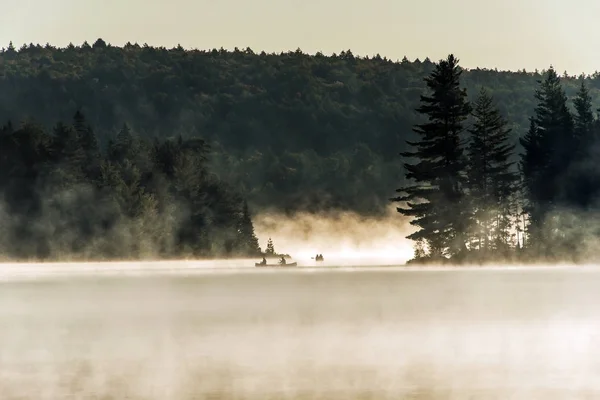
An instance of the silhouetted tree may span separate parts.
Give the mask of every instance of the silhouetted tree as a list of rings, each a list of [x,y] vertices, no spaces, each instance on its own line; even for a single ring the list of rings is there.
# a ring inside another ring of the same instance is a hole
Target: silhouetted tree
[[[468,151],[469,157],[469,196],[474,212],[474,223],[478,249],[485,251],[508,247],[512,225],[512,206],[513,196],[516,190],[517,176],[512,167],[514,163],[509,161],[515,147],[509,140],[511,131],[506,120],[502,117],[499,110],[494,106],[492,98],[485,89],[481,89],[473,110],[474,123],[470,130],[471,138]]]
[[[594,131],[595,119],[593,113],[592,99],[590,95],[589,90],[585,84],[585,80],[581,79],[581,85],[573,102],[575,110],[574,119],[574,132],[578,143],[577,154],[580,156],[587,156],[587,152],[585,151],[594,141]]]
[[[580,87],[573,101],[575,111],[574,116],[574,146],[572,162],[564,178],[563,183],[569,200],[569,205],[580,208],[587,208],[595,202],[600,192],[600,174],[595,159],[599,149],[598,133],[600,130],[592,110],[592,100],[583,78]]]
[[[272,239],[270,238],[269,237],[267,244],[265,252],[265,254],[270,255],[274,255],[275,253],[275,251]]]
[[[95,48],[105,48],[107,47],[106,43],[103,39],[99,38],[100,39],[97,39],[95,43],[94,43],[92,47]]]
[[[418,159],[416,164],[405,163],[406,178],[416,183],[397,190],[402,195],[391,200],[406,203],[406,207],[398,207],[398,212],[406,216],[412,217],[411,224],[421,229],[407,237],[414,240],[425,240],[430,254],[434,256],[456,255],[466,250],[466,246],[469,218],[464,189],[466,181],[465,169],[466,162],[460,137],[464,129],[463,125],[471,110],[467,98],[466,91],[460,87],[460,78],[462,71],[454,55],[449,55],[446,59],[440,61],[430,76],[425,79],[430,95],[421,95],[421,106],[416,110],[428,119],[426,123],[415,125],[414,130],[420,137],[420,142],[407,142],[416,149],[412,152],[401,153],[403,157]]]
[[[574,135],[573,119],[567,107],[566,97],[559,78],[554,69],[550,68],[535,95],[538,102],[528,133],[521,141],[525,151],[522,157],[522,167],[528,192],[530,218],[529,235],[529,243],[536,246],[546,245],[550,246],[554,236],[553,222],[548,219],[559,203],[568,203],[572,201],[568,194],[564,193],[563,188],[565,173],[571,166],[577,147],[577,141]]]
[[[260,255],[261,251],[251,218],[247,201],[243,202],[242,214],[239,227],[240,242],[239,247],[243,254],[248,255]]]
[[[543,217],[542,206],[544,199],[544,188],[543,173],[545,161],[542,146],[542,140],[541,133],[538,129],[534,118],[530,117],[529,129],[524,137],[519,140],[525,151],[521,155],[520,165],[523,177],[523,187],[527,200],[526,209],[530,216],[530,231],[542,225]]]

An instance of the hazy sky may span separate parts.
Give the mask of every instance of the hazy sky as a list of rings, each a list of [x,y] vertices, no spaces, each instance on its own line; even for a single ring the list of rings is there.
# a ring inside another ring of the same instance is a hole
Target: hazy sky
[[[571,74],[600,70],[600,29],[596,28],[600,10],[600,1],[594,0],[346,0],[3,0],[0,15],[0,45],[5,46],[12,40],[16,46],[30,42],[63,46],[71,42],[79,44],[86,40],[92,43],[99,37],[112,44],[121,45],[128,41],[173,47],[178,43],[187,48],[250,47],[254,50],[277,51],[300,48],[309,53],[320,51],[329,54],[350,48],[356,55],[372,55],[379,53],[392,59],[426,57],[437,60],[453,52],[465,67],[497,67],[501,69],[542,69],[552,64],[561,72],[566,69]]]

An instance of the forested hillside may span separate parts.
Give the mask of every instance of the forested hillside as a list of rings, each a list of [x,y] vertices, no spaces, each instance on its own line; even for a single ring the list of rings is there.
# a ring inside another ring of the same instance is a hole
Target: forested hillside
[[[282,210],[344,208],[366,213],[382,212],[395,187],[403,184],[404,174],[397,154],[408,149],[404,141],[416,139],[411,126],[423,121],[415,111],[425,87],[423,79],[436,67],[430,60],[393,62],[381,57],[357,58],[348,50],[332,56],[304,54],[300,51],[277,54],[256,53],[249,49],[230,52],[222,50],[205,51],[157,48],[145,45],[129,44],[122,48],[111,46],[100,39],[91,45],[71,46],[65,48],[31,45],[16,50],[12,45],[0,53],[0,120],[12,120],[14,126],[29,117],[49,128],[60,120],[70,120],[76,111],[81,111],[93,127],[101,144],[106,144],[126,122],[135,134],[147,139],[202,136],[212,147],[212,164],[215,172],[248,199],[252,209],[276,208]],[[481,87],[487,88],[512,129],[511,140],[516,144],[529,128],[528,118],[535,108],[534,92],[543,72],[503,72],[477,69],[465,71],[460,79],[469,99],[474,101]],[[596,75],[586,78],[594,104],[598,104],[600,78]],[[580,85],[576,77],[564,77],[562,82],[568,97],[573,97]]]

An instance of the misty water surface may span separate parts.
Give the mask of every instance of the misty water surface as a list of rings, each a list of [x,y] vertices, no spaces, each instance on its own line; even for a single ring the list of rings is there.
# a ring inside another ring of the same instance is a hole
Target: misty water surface
[[[65,274],[0,282],[0,385],[3,399],[113,398],[118,399],[360,399],[437,398],[533,399],[596,398],[600,393],[600,340],[600,308],[600,270],[588,268],[422,271],[408,271],[398,268],[321,270],[316,268],[280,271],[229,268],[130,275],[86,273],[71,277]]]

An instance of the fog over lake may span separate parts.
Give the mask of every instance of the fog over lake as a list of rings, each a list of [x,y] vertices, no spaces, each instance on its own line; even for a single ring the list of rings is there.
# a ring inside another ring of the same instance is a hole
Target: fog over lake
[[[3,399],[101,398],[106,399],[397,399],[467,399],[535,399],[594,398],[600,394],[600,340],[600,289],[600,270],[594,267],[456,268],[367,267],[326,265],[284,270],[248,267],[254,260],[192,263],[39,264],[0,266],[0,385]]]

